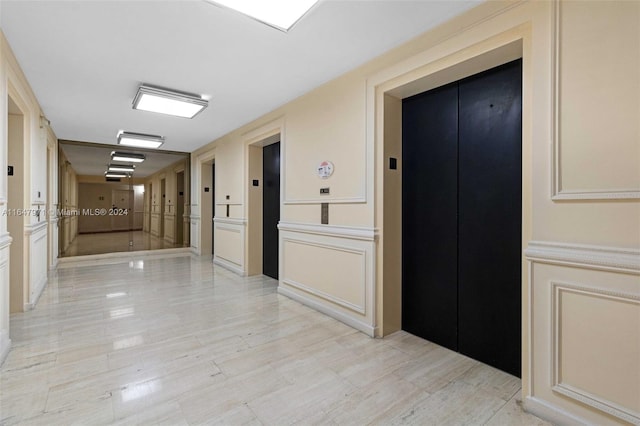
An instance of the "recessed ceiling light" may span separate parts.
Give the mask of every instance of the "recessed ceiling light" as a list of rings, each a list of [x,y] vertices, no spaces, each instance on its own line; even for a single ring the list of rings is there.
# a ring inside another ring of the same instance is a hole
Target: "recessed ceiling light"
[[[142,110],[187,118],[192,118],[208,106],[208,100],[204,99],[200,95],[185,92],[181,92],[143,84],[139,88],[133,102],[133,109]]]
[[[118,152],[115,151],[111,153],[111,160],[114,161],[129,162],[133,162],[137,163],[145,161],[145,156],[141,154],[134,153]]]
[[[123,178],[129,176],[125,173],[117,172],[105,172],[105,177],[108,178]]]
[[[240,12],[259,21],[282,31],[287,31],[304,15],[319,1],[317,0],[208,0],[212,3],[215,3]]]
[[[108,172],[123,172],[132,173],[135,171],[135,167],[136,166],[132,165],[108,164]]]
[[[137,133],[120,131],[117,136],[117,140],[118,144],[125,146],[137,147],[144,148],[151,148],[156,149],[161,146],[164,142],[164,137],[155,135]]]

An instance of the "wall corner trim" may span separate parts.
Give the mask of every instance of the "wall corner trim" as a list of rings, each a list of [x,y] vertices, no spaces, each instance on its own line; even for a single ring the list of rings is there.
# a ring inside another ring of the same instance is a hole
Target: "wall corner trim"
[[[531,241],[524,252],[527,260],[539,263],[546,263],[576,267],[640,275],[640,250],[634,249],[578,244],[541,241]]]

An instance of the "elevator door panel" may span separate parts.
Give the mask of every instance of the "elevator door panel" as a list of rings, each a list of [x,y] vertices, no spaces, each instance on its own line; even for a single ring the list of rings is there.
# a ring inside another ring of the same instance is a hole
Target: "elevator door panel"
[[[403,104],[403,266],[402,323],[404,330],[457,351],[457,243],[455,238],[457,231],[457,83],[406,99]]]
[[[403,100],[403,260],[402,329],[516,375],[520,375],[521,345],[521,135],[521,61],[517,60],[452,84]]]
[[[459,338],[458,342],[460,352],[515,375],[520,376],[521,340],[521,160],[521,61],[517,61],[461,81],[459,85],[459,228],[458,232]]]
[[[277,226],[280,218],[280,143],[268,145],[263,148],[263,179],[264,183],[263,190],[263,274],[273,278],[278,279],[278,271],[279,243]]]

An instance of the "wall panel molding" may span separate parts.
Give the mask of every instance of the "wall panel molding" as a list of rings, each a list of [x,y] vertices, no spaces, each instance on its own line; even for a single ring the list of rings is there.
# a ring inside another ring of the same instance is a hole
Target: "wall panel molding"
[[[581,388],[579,384],[572,384],[563,377],[563,366],[565,362],[572,362],[564,359],[566,350],[563,346],[564,331],[563,326],[563,295],[570,294],[588,298],[594,298],[610,304],[621,303],[635,305],[640,313],[640,294],[631,294],[604,288],[600,288],[570,283],[551,281],[552,330],[551,389],[555,392],[621,419],[632,424],[640,424],[640,412],[607,399],[605,395],[598,395]],[[585,342],[585,346],[589,346],[589,342]],[[611,310],[617,310],[612,305]]]
[[[247,224],[247,219],[237,218],[232,218],[220,217],[216,216],[212,221],[216,224],[226,224],[240,226],[246,226]]]
[[[378,236],[378,230],[374,228],[341,226],[333,225],[324,225],[287,222],[281,221],[278,225],[278,229],[282,231],[294,232],[310,234],[330,236],[367,241],[375,241]]]
[[[283,244],[290,243],[317,248],[325,249],[353,254],[360,256],[360,258],[361,290],[360,288],[362,303],[356,304],[318,289],[306,285],[286,277],[282,277],[282,282],[293,287],[301,290],[356,312],[362,315],[366,313],[365,305],[366,295],[366,254],[365,250],[358,250],[344,247],[339,245],[311,242],[300,239],[286,237],[282,237]],[[284,264],[286,259],[282,259],[283,271],[287,270]]]
[[[554,0],[553,8],[552,45],[553,52],[552,59],[553,70],[552,75],[552,189],[551,199],[556,201],[569,200],[601,200],[624,199],[640,199],[640,187],[631,188],[591,189],[587,188],[569,189],[564,187],[561,151],[562,140],[561,135],[561,110],[562,106],[561,87],[562,51],[561,47],[562,37],[562,9],[560,0]]]
[[[5,234],[0,236],[0,250],[2,250],[9,247],[13,240],[13,239],[8,232]]]
[[[306,223],[280,222],[278,226],[280,233],[280,281],[279,292],[337,319],[373,337],[377,331],[375,320],[375,249],[377,242],[377,231],[371,228],[321,225]],[[285,255],[286,251],[303,257],[297,260]],[[343,286],[344,282],[348,282],[349,286]]]
[[[640,275],[640,250],[623,248],[565,243],[538,241],[531,241],[525,251],[525,256],[529,261],[584,268]]]
[[[213,217],[213,223],[215,235],[214,242],[214,251],[213,262],[241,276],[247,276],[246,267],[245,240],[247,220],[240,218],[231,218]],[[226,245],[220,246],[221,242],[225,238],[224,233],[236,234],[238,239],[226,240]]]

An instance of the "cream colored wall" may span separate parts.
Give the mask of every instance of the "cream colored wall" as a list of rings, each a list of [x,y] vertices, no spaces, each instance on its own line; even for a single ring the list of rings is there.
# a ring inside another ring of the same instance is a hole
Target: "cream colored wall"
[[[28,275],[27,265],[24,261],[25,247],[24,235],[25,217],[17,214],[7,214],[7,227],[13,238],[11,249],[10,272],[10,313],[23,312],[28,289],[23,285]],[[10,115],[8,119],[8,164],[14,166],[14,175],[8,177],[8,199],[7,209],[12,210],[24,210],[24,152],[23,148],[24,132],[24,115]]]
[[[380,335],[387,335],[402,328],[401,313],[402,295],[402,264],[401,260],[402,252],[402,100],[386,94],[384,100],[384,159],[387,163],[383,165],[383,198],[381,202],[384,210],[383,226],[384,234],[380,236],[378,248],[382,266],[382,281],[384,285],[378,287],[378,297],[377,301],[378,311],[382,313],[380,321]],[[389,167],[389,158],[397,158],[397,169],[392,171]]]
[[[23,207],[32,211],[44,211],[48,195],[47,158],[47,139],[50,133],[48,122],[41,118],[43,113],[4,35],[0,31],[0,109],[0,166],[6,171],[8,155],[8,99],[9,95],[17,103],[24,117],[22,152],[25,159],[21,165],[23,175]],[[46,214],[31,214],[23,218],[24,224],[21,234],[24,244],[21,251],[23,260],[23,309],[32,309],[47,282],[47,244],[48,234]],[[7,356],[11,343],[9,336],[9,323],[10,289],[9,266],[11,262],[10,247],[12,240],[7,230],[7,217],[0,214],[0,362]],[[6,173],[0,173],[0,209],[6,209],[8,201],[8,182]]]
[[[252,196],[248,186],[249,141],[282,122],[283,203],[281,221],[281,264],[280,291],[371,334],[396,330],[399,313],[398,260],[386,259],[397,245],[398,221],[389,203],[398,202],[390,172],[384,170],[398,140],[397,132],[388,132],[396,102],[385,100],[385,94],[400,98],[460,78],[517,57],[523,57],[523,251],[523,383],[526,407],[559,423],[580,421],[603,424],[640,421],[635,403],[640,397],[636,388],[640,350],[632,338],[640,288],[640,205],[637,192],[640,166],[638,125],[640,72],[638,2],[563,2],[557,15],[556,2],[488,2],[194,152],[194,160],[216,149],[216,166],[220,171],[219,191],[247,204]],[[587,339],[580,339],[582,330],[568,319],[588,319],[592,305],[599,317],[588,324],[604,324],[608,332],[590,328]],[[563,292],[565,304],[551,305],[558,281],[589,295],[585,300]],[[566,357],[554,361],[551,333],[562,326]],[[226,240],[229,252],[250,254],[255,238]],[[319,181],[313,170],[322,159],[335,163],[335,175]],[[607,351],[607,362],[596,363],[594,356],[582,363],[579,353],[601,353],[614,344],[628,351]],[[330,204],[330,226],[320,225],[319,203],[326,199]],[[249,210],[232,210],[240,228],[253,217]],[[564,368],[563,382],[552,383],[553,372]],[[334,275],[335,270],[350,271],[348,282]],[[329,185],[332,195],[320,198],[318,189]],[[375,264],[375,281],[363,266]],[[194,189],[202,184],[194,175]],[[373,289],[378,299],[367,297]]]

